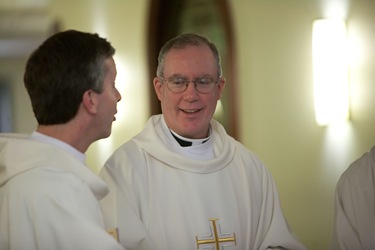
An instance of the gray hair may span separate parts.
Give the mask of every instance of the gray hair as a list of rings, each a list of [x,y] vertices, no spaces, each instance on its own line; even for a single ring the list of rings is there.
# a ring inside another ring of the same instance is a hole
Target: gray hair
[[[204,36],[192,33],[184,33],[167,41],[161,49],[159,53],[158,59],[157,76],[163,76],[163,72],[164,68],[166,54],[172,49],[182,49],[188,46],[195,46],[206,45],[210,48],[213,53],[216,60],[218,71],[218,77],[222,76],[222,71],[220,55],[218,50],[214,43],[211,42]]]

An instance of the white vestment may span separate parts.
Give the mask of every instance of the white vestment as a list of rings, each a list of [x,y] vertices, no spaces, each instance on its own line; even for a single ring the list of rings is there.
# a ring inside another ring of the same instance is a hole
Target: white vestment
[[[270,174],[256,156],[237,141],[227,135],[223,127],[216,121],[211,121],[211,135],[209,140],[202,144],[190,147],[181,147],[173,137],[161,114],[150,118],[143,131],[122,146],[109,158],[100,174],[110,187],[110,195],[103,199],[102,204],[105,221],[109,227],[118,227],[120,243],[128,249],[146,250],[176,250],[199,249],[236,249],[241,250],[266,249],[271,248],[306,249],[292,234],[282,213],[275,184]],[[215,158],[207,159],[211,153]]]
[[[375,249],[375,146],[370,151],[352,163],[346,171],[341,176],[336,188],[335,201],[335,206],[334,229],[331,248],[333,250],[371,250]]]
[[[0,250],[12,249],[17,250],[94,250],[119,250],[123,248],[106,232],[98,200],[104,197],[109,192],[106,184],[82,162],[85,156],[68,145],[54,139],[39,135],[32,137],[0,134]],[[43,138],[38,141],[34,138]],[[47,143],[43,141],[50,141],[53,143]]]

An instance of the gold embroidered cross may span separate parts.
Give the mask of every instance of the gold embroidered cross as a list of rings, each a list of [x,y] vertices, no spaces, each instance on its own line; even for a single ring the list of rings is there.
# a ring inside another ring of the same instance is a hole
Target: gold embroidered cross
[[[212,239],[209,239],[199,240],[197,236],[196,237],[197,248],[199,249],[199,246],[202,244],[215,244],[216,246],[216,250],[219,250],[220,243],[229,242],[234,242],[235,246],[236,244],[236,240],[235,233],[233,233],[233,237],[227,237],[219,238],[216,222],[219,219],[214,218],[212,219],[208,219],[211,221],[214,234]]]

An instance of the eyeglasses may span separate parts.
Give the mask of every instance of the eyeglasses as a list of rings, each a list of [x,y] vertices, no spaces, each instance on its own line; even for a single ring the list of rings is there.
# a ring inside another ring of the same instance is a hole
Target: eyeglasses
[[[208,77],[197,78],[193,80],[188,80],[187,78],[181,77],[172,77],[168,79],[164,79],[163,77],[159,76],[167,85],[168,89],[173,92],[177,93],[181,93],[186,91],[190,82],[194,83],[195,89],[200,93],[208,93],[212,91],[213,90],[215,85],[218,81]]]

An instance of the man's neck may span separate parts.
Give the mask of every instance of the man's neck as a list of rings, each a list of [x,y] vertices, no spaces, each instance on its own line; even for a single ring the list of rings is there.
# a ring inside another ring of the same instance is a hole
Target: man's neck
[[[79,151],[83,153],[85,153],[91,143],[87,142],[87,138],[82,134],[81,133],[77,133],[77,130],[72,128],[69,126],[65,124],[60,124],[56,125],[38,125],[36,131],[40,133],[57,139],[66,143],[70,145]]]

